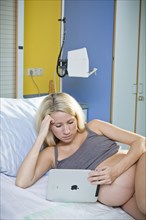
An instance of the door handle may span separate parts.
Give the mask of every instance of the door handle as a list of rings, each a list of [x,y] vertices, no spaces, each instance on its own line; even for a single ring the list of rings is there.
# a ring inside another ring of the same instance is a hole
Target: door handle
[[[138,101],[144,101],[144,96],[138,96]]]
[[[139,83],[139,86],[138,90],[139,94],[142,94],[143,92],[143,83]]]

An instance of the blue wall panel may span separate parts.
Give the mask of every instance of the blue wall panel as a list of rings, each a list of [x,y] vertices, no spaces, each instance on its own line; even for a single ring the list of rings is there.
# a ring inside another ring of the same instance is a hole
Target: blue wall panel
[[[71,77],[65,76],[62,80],[62,91],[66,92],[74,96],[79,102],[88,104],[88,120],[98,118],[106,121],[110,121],[110,110],[111,92],[112,70],[112,53],[113,35],[114,13],[114,0],[67,0],[65,1],[66,33],[66,37],[63,56],[67,56],[67,51],[81,48],[86,46],[88,54],[90,65],[90,70],[95,67],[98,69],[96,75],[92,74],[89,78],[85,78]]]

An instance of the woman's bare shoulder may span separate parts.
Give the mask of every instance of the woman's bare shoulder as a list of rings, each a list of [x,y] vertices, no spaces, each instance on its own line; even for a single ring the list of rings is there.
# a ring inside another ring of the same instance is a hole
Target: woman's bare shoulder
[[[54,159],[54,146],[48,146],[43,149],[42,150],[40,153],[41,153],[41,157],[42,156],[49,159]]]
[[[100,135],[102,135],[101,128],[100,130],[102,122],[103,121],[96,119],[94,119],[92,120],[86,124],[87,127],[93,131]]]
[[[43,150],[42,148],[42,152],[45,153],[54,153],[54,150],[55,146],[46,146]]]
[[[47,163],[51,164],[51,168],[52,167],[54,166],[55,156],[54,150],[54,146],[48,146],[44,148],[40,153],[40,159],[41,161],[45,161]]]

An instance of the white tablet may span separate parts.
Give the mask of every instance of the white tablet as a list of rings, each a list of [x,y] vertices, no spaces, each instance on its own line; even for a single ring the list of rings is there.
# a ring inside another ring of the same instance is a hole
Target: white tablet
[[[96,202],[97,200],[98,195],[99,187],[98,185],[92,185],[88,180],[88,174],[91,170],[73,169],[51,169],[49,172],[48,180],[47,191],[46,199],[48,200],[62,202]]]

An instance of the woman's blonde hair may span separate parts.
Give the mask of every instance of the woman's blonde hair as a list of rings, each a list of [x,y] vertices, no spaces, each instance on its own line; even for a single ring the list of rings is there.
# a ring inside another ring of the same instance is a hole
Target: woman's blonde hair
[[[67,113],[77,118],[77,124],[78,132],[80,132],[84,131],[85,127],[85,116],[83,111],[79,103],[70,95],[62,92],[63,93],[53,93],[44,98],[40,106],[36,115],[36,127],[38,132],[39,132],[42,121],[45,117],[45,116],[50,114],[54,112],[58,112],[59,111]],[[56,145],[59,140],[57,140],[53,133],[49,130],[48,134],[45,140],[45,143],[50,146],[55,145]]]

